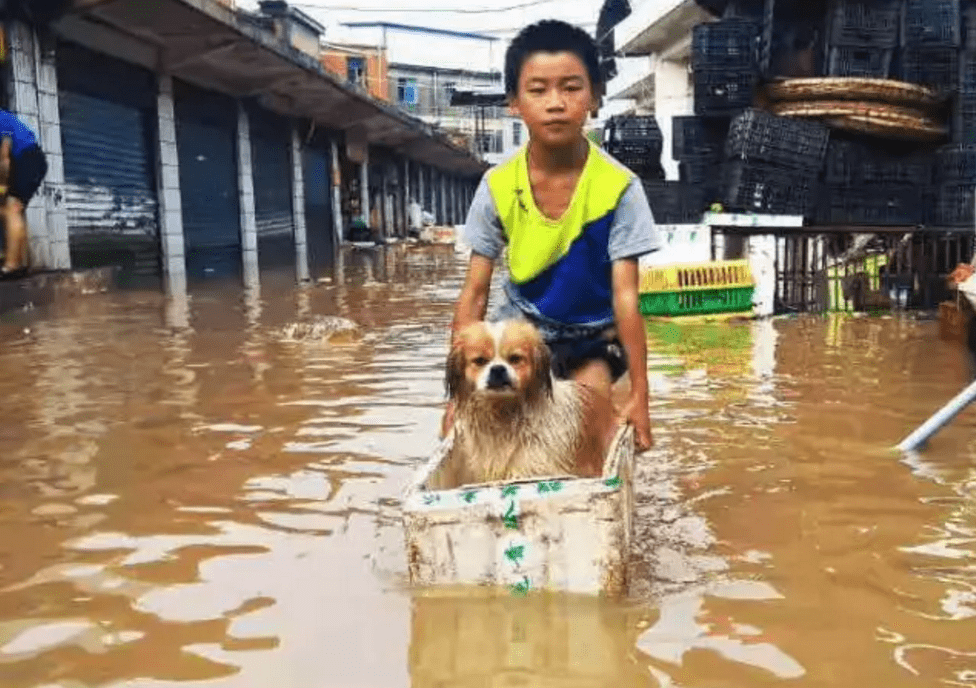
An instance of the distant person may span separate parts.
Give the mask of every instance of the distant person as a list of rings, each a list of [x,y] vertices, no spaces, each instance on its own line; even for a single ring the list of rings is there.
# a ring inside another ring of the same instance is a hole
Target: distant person
[[[45,177],[48,169],[46,158],[37,141],[35,134],[15,116],[8,111],[0,110],[0,138],[2,142],[0,149],[0,217],[3,221],[5,233],[5,248],[3,264],[0,268],[0,279],[23,276],[28,268],[28,239],[25,211]]]
[[[511,107],[523,120],[529,132],[528,142],[506,161],[490,169],[482,179],[468,213],[464,236],[472,251],[466,280],[456,305],[452,333],[485,318],[495,260],[506,254],[508,273],[504,286],[505,300],[496,318],[525,318],[540,330],[551,353],[554,376],[587,385],[610,405],[612,385],[630,370],[631,393],[619,415],[634,426],[637,450],[651,447],[645,323],[639,309],[639,256],[661,249],[662,243],[641,179],[583,135],[589,117],[598,107],[605,88],[596,43],[587,32],[561,21],[548,20],[528,26],[512,42],[505,57],[505,89]],[[453,426],[454,409],[449,402],[442,423],[442,434]]]

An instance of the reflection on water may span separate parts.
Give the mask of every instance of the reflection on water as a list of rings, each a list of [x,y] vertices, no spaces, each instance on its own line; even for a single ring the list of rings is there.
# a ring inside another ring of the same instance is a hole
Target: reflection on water
[[[965,353],[938,339],[936,323],[892,318],[785,319],[767,322],[648,324],[655,447],[637,466],[637,513],[631,597],[617,602],[553,594],[519,597],[482,591],[411,591],[406,580],[398,501],[412,473],[433,447],[444,395],[442,372],[446,334],[464,267],[449,247],[345,251],[330,277],[295,288],[293,273],[261,273],[243,264],[244,284],[172,285],[170,295],[124,292],[75,300],[0,320],[0,411],[0,686],[15,688],[98,686],[506,686],[976,686],[976,478],[972,413],[964,413],[921,455],[900,457],[887,450],[967,382]],[[340,342],[282,342],[274,334],[283,324],[319,315],[346,317],[362,325],[364,337]]]

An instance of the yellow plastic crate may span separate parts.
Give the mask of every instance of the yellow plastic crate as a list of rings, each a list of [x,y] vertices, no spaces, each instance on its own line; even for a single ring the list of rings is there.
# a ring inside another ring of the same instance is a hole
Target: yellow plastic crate
[[[689,264],[681,264],[655,268],[647,268],[641,271],[640,282],[640,290],[641,294],[671,292],[684,292],[749,287],[755,286],[748,260],[731,260]]]

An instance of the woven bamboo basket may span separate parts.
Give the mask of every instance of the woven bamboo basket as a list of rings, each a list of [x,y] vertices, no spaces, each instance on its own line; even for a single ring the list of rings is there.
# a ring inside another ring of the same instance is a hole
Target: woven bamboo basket
[[[937,92],[921,85],[887,79],[847,77],[791,78],[766,85],[766,95],[773,101],[847,100],[864,101],[878,101],[884,103],[897,104],[929,110],[937,108],[942,105],[942,100]]]
[[[800,102],[782,102],[771,107],[774,113],[781,116],[816,118],[823,119],[831,127],[891,138],[922,141],[938,140],[947,134],[946,127],[919,109],[874,102],[834,100]]]

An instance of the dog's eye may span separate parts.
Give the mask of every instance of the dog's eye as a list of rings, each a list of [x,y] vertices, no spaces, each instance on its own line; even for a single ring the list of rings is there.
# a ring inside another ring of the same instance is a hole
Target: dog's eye
[[[478,366],[486,366],[489,361],[485,356],[479,356],[473,360],[473,363]]]
[[[516,353],[515,355],[510,356],[508,360],[511,365],[517,365],[522,363],[525,361],[525,357]]]

